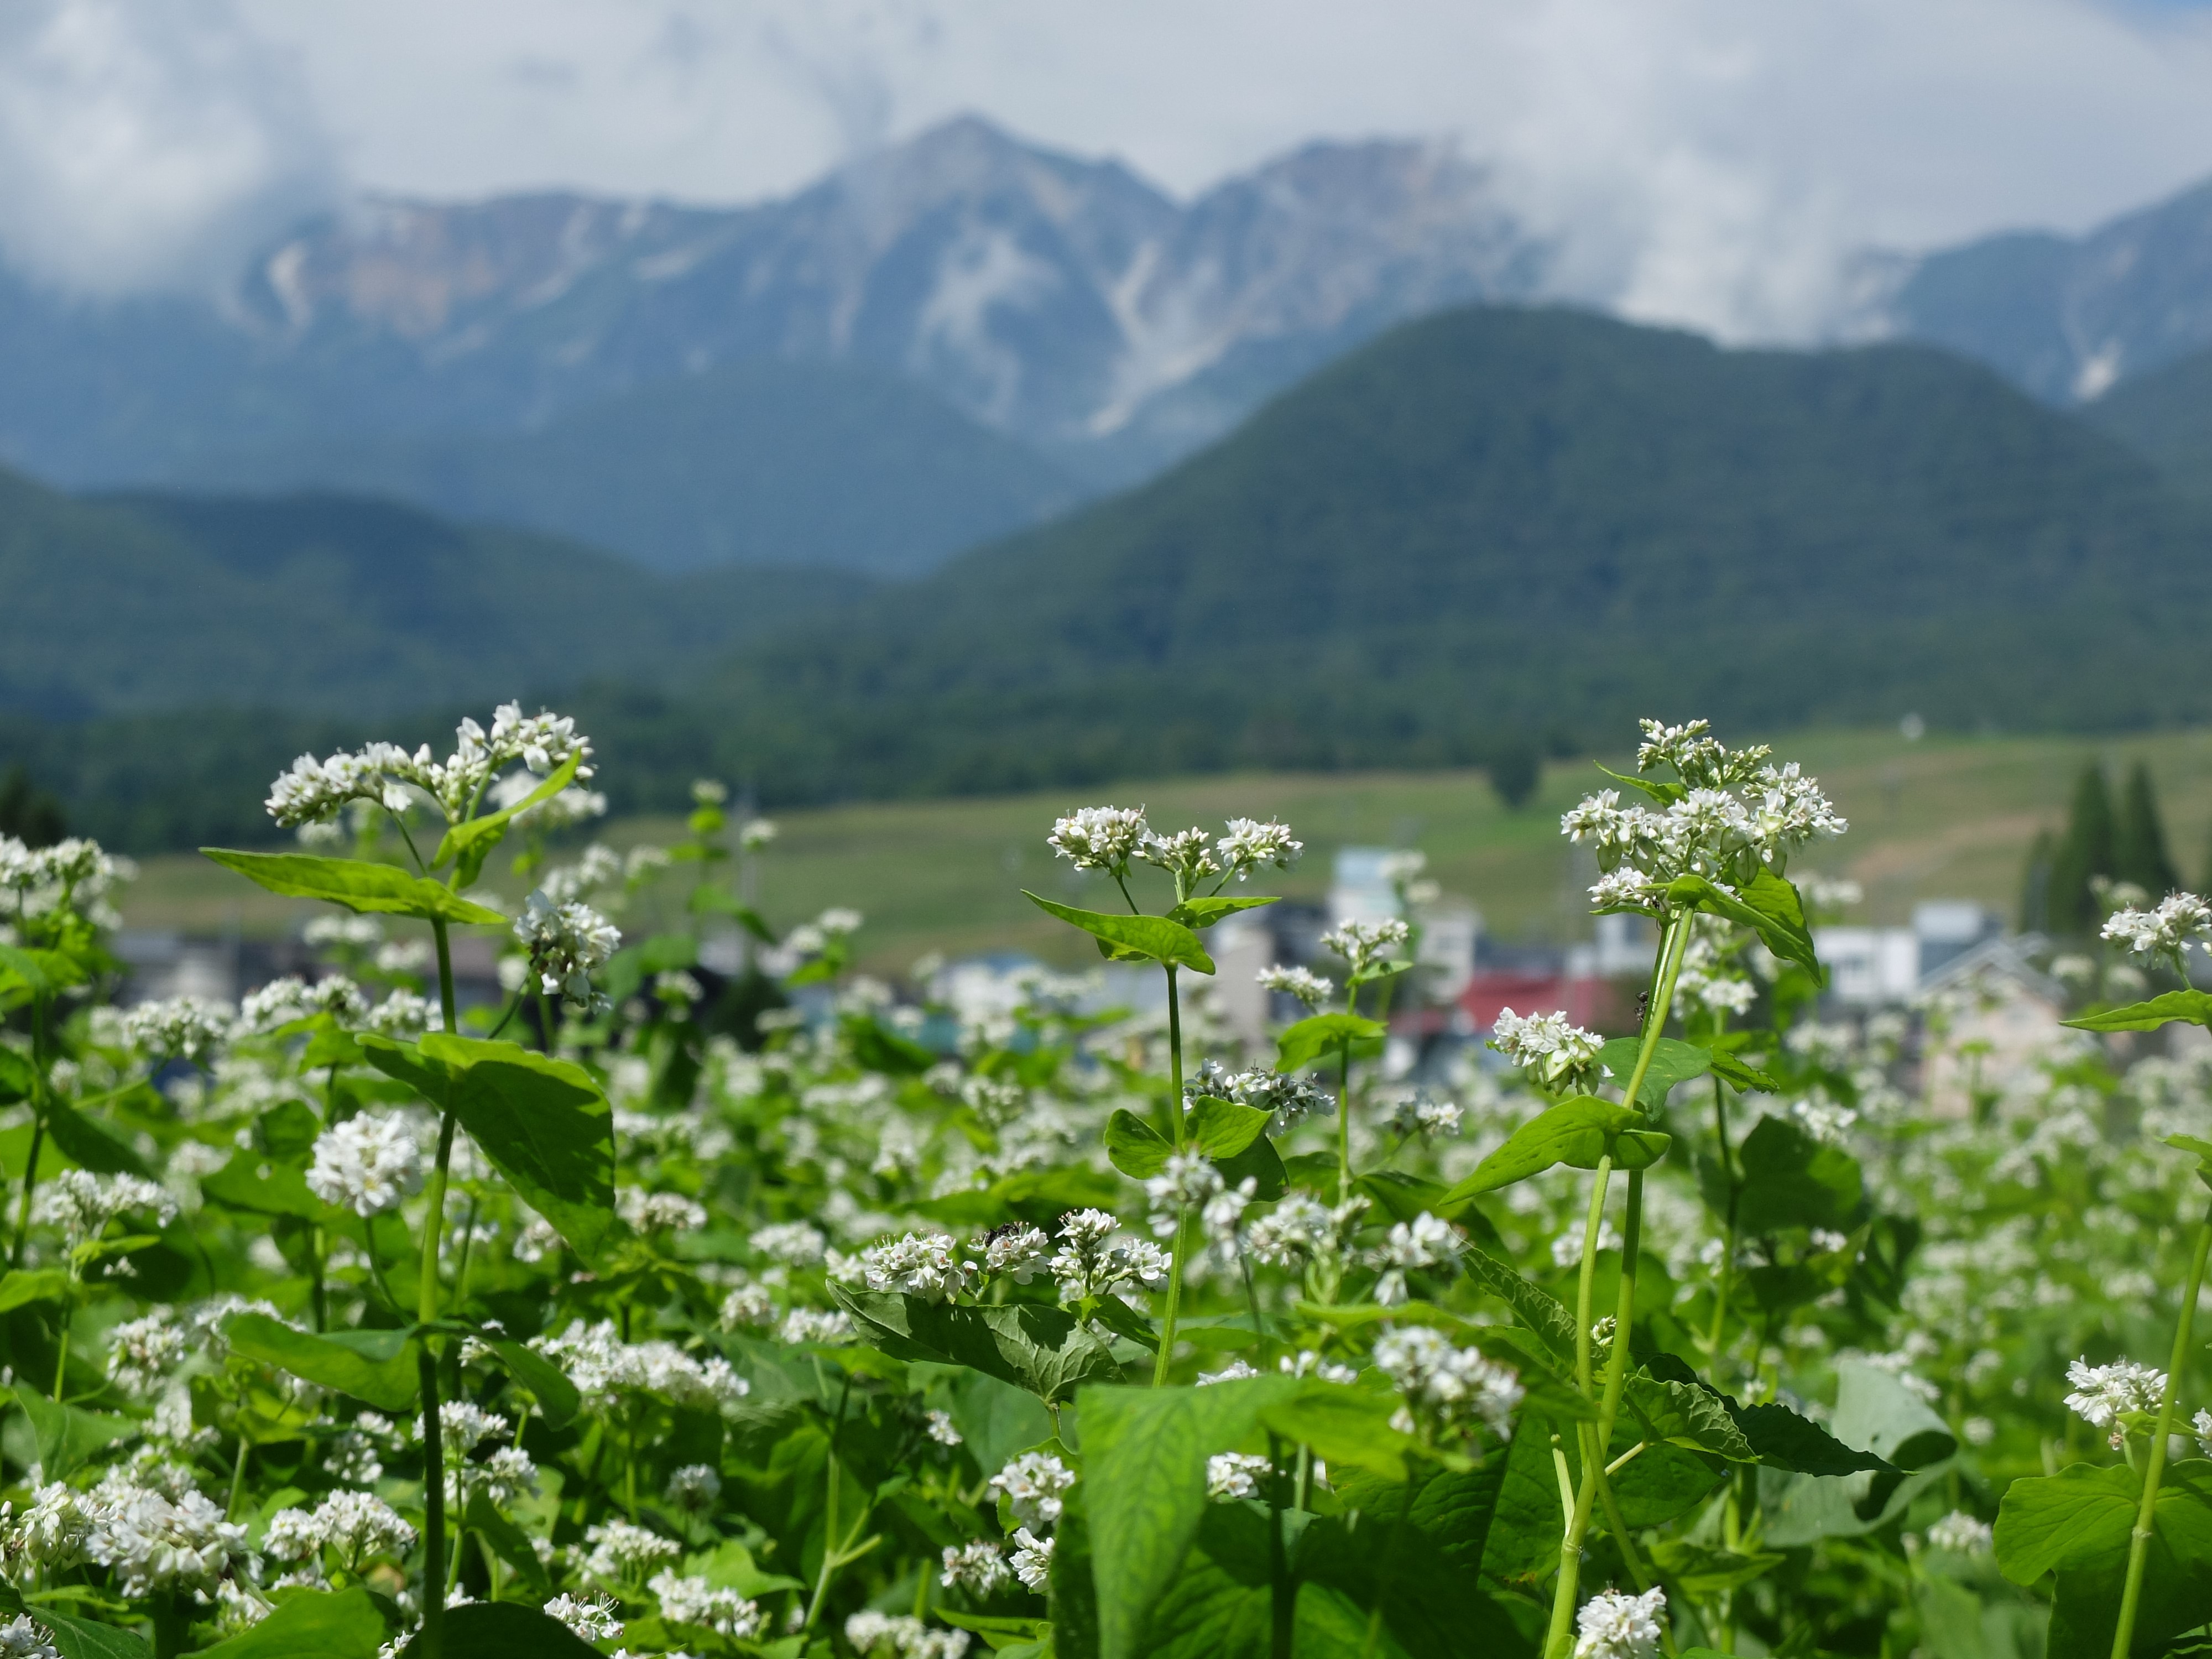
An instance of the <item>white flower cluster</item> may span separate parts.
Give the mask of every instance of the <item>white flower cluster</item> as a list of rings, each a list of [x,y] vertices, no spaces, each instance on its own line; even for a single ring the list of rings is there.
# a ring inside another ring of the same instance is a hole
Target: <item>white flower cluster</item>
[[[1126,876],[1133,857],[1173,873],[1183,895],[1198,880],[1214,878],[1243,881],[1261,866],[1290,868],[1304,848],[1286,825],[1273,821],[1234,818],[1225,821],[1228,833],[1216,839],[1197,827],[1163,837],[1150,828],[1144,808],[1127,809],[1110,806],[1083,808],[1056,820],[1047,844],[1079,869],[1098,869],[1119,878]]]
[[[712,1508],[723,1488],[719,1473],[708,1464],[684,1465],[672,1472],[664,1491],[671,1507],[685,1513],[703,1513]]]
[[[2078,1358],[2069,1365],[2067,1379],[2074,1389],[2063,1402],[2093,1427],[2111,1430],[2116,1447],[2124,1436],[2118,1419],[2125,1413],[2156,1411],[2167,1382],[2165,1372],[2124,1359],[2094,1367]]]
[[[1516,1372],[1491,1361],[1477,1349],[1455,1347],[1442,1333],[1430,1328],[1415,1326],[1392,1330],[1376,1341],[1373,1362],[1388,1376],[1407,1403],[1405,1429],[1425,1426],[1439,1431],[1462,1431],[1478,1422],[1503,1438],[1524,1393]]]
[[[1662,1637],[1658,1620],[1665,1607],[1664,1589],[1656,1588],[1638,1596],[1610,1590],[1600,1593],[1583,1604],[1577,1613],[1577,1639],[1572,1652],[1573,1659],[1654,1659]]]
[[[1376,1255],[1375,1264],[1385,1269],[1375,1291],[1375,1300],[1382,1306],[1395,1306],[1407,1300],[1407,1272],[1439,1267],[1454,1261],[1463,1243],[1458,1232],[1449,1224],[1425,1211],[1410,1221],[1395,1224]]]
[[[1993,1545],[1993,1528],[1990,1524],[1956,1509],[1929,1526],[1926,1537],[1929,1547],[1969,1555],[1986,1553]]]
[[[571,1382],[595,1408],[604,1409],[617,1402],[622,1394],[637,1389],[654,1395],[672,1404],[720,1411],[734,1407],[750,1391],[750,1384],[718,1355],[701,1361],[669,1341],[623,1342],[611,1320],[591,1325],[576,1319],[560,1335],[533,1338],[528,1345],[562,1368]]]
[[[238,1026],[256,1032],[268,1032],[296,1020],[326,1012],[343,1024],[357,1023],[368,1013],[368,1000],[357,984],[343,975],[332,975],[311,983],[294,975],[280,977],[248,993],[240,1002]]]
[[[752,1249],[788,1267],[803,1267],[818,1265],[823,1261],[827,1244],[826,1237],[817,1229],[804,1222],[789,1222],[762,1227],[752,1234],[750,1241]]]
[[[1257,1498],[1261,1489],[1260,1483],[1273,1473],[1271,1460],[1262,1455],[1226,1452],[1209,1456],[1206,1467],[1206,1494],[1210,1501],[1224,1502]]]
[[[34,1219],[62,1228],[72,1248],[100,1236],[115,1216],[133,1210],[153,1212],[164,1227],[176,1218],[178,1200],[163,1188],[137,1176],[126,1175],[100,1176],[81,1170],[64,1170],[38,1188],[33,1211]]]
[[[572,785],[542,801],[516,811],[510,823],[518,830],[549,833],[606,815],[609,803],[605,794]],[[540,778],[527,769],[501,776],[489,787],[489,800],[495,810],[505,811],[516,808],[540,787]],[[580,775],[589,775],[580,767]]]
[[[662,1617],[669,1622],[707,1628],[731,1639],[748,1642],[759,1635],[766,1622],[766,1614],[755,1601],[744,1597],[734,1589],[712,1585],[702,1577],[680,1575],[668,1568],[650,1577],[646,1587],[659,1601]]]
[[[105,900],[117,882],[135,879],[138,870],[131,860],[108,855],[94,842],[72,837],[43,848],[33,848],[13,836],[0,833],[0,890],[15,894],[14,913],[24,918],[46,917],[67,909],[104,928],[117,926],[119,919]]]
[[[143,1316],[118,1322],[108,1333],[109,1353],[106,1368],[108,1376],[127,1393],[142,1397],[153,1390],[166,1372],[180,1362],[191,1349],[190,1332],[177,1322],[169,1307],[157,1304]]]
[[[1097,869],[1118,875],[1126,874],[1129,861],[1150,835],[1144,808],[1125,809],[1110,806],[1083,808],[1057,820],[1047,842],[1057,855],[1068,858],[1077,869]]]
[[[617,1519],[587,1527],[585,1540],[592,1547],[583,1563],[583,1571],[592,1577],[612,1583],[642,1573],[645,1570],[674,1560],[682,1552],[679,1544],[647,1528],[623,1520]]]
[[[705,1227],[709,1218],[704,1207],[690,1198],[677,1193],[652,1193],[638,1188],[623,1188],[617,1194],[617,1210],[622,1219],[635,1231],[645,1232],[666,1229],[696,1231]]]
[[[1146,1179],[1144,1183],[1150,1208],[1150,1224],[1156,1237],[1172,1238],[1182,1214],[1189,1209],[1202,1209],[1225,1189],[1225,1181],[1217,1168],[1200,1152],[1187,1151],[1170,1154],[1158,1174]]]
[[[1267,1265],[1287,1267],[1322,1258],[1345,1255],[1370,1202],[1364,1195],[1355,1194],[1345,1204],[1331,1207],[1305,1191],[1294,1189],[1279,1200],[1272,1212],[1253,1223],[1246,1237],[1254,1259]]]
[[[1031,1225],[1011,1224],[982,1237],[971,1246],[981,1256],[981,1272],[988,1278],[1009,1278],[1018,1284],[1027,1284],[1043,1268],[1051,1254],[1050,1240],[1042,1230]]]
[[[1121,1233],[1119,1219],[1109,1212],[1085,1208],[1062,1215],[1057,1237],[1060,1244],[1047,1267],[1058,1282],[1060,1299],[1067,1303],[1104,1295],[1119,1289],[1157,1285],[1167,1278],[1170,1257],[1155,1244]]]
[[[130,1043],[149,1054],[198,1062],[232,1039],[236,1019],[226,1006],[189,995],[140,1003],[125,1012],[124,1029]]]
[[[54,1571],[81,1557],[115,1571],[124,1595],[137,1600],[162,1590],[185,1591],[212,1596],[218,1581],[251,1567],[244,1528],[225,1521],[222,1510],[189,1485],[179,1483],[173,1492],[140,1485],[128,1468],[116,1468],[89,1492],[73,1492],[58,1485],[39,1487],[21,1525],[9,1534],[4,1549],[11,1565],[19,1559],[41,1571]]]
[[[1508,1006],[1498,1013],[1488,1046],[1531,1073],[1544,1086],[1554,1089],[1583,1081],[1593,1074],[1605,1039],[1570,1022],[1564,1012],[1520,1016]]]
[[[1334,1102],[1327,1091],[1305,1078],[1257,1068],[1231,1074],[1216,1061],[1203,1062],[1185,1083],[1186,1103],[1202,1097],[1219,1098],[1278,1115],[1274,1129],[1284,1129],[1310,1112],[1333,1110]]]
[[[2102,939],[2122,943],[2136,954],[2170,962],[2186,974],[2184,959],[2190,943],[2212,934],[2212,906],[2193,893],[2176,891],[2149,910],[2123,908],[2111,915],[2101,928]]]
[[[1316,1010],[1334,994],[1334,981],[1302,966],[1273,965],[1260,969],[1255,981],[1266,990],[1293,996],[1310,1012]]]
[[[987,1596],[1010,1582],[1012,1575],[1000,1546],[986,1540],[972,1540],[957,1547],[948,1546],[942,1548],[940,1583],[947,1588],[961,1588],[980,1596]]]
[[[465,718],[456,729],[456,749],[442,763],[434,760],[427,744],[410,755],[397,744],[378,741],[356,752],[338,751],[322,760],[304,753],[272,785],[265,806],[277,824],[287,827],[329,820],[349,800],[368,800],[396,813],[405,811],[411,800],[410,789],[422,791],[435,801],[449,822],[459,822],[471,814],[498,773],[518,760],[539,777],[552,772],[574,754],[589,760],[590,741],[575,732],[574,720],[546,714],[524,717],[517,702],[498,707],[489,733],[472,718]],[[592,776],[592,768],[580,763],[575,776],[580,782]]]
[[[1048,1529],[1056,1525],[1064,1510],[1063,1494],[1074,1485],[1075,1476],[1057,1456],[1035,1451],[1022,1454],[989,1479],[988,1487],[1003,1495],[1023,1526]]]
[[[1056,1539],[1051,1536],[1038,1537],[1026,1526],[1018,1527],[1012,1537],[1015,1547],[1011,1561],[1015,1575],[1028,1589],[1042,1594],[1048,1587]]]
[[[843,1628],[847,1640],[860,1655],[895,1654],[901,1659],[964,1659],[972,1641],[968,1632],[962,1630],[931,1630],[914,1615],[892,1615],[869,1609],[849,1615]]]
[[[358,1571],[361,1562],[379,1556],[404,1558],[416,1542],[416,1529],[372,1492],[341,1490],[328,1493],[312,1512],[291,1507],[281,1510],[269,1518],[262,1547],[271,1559],[288,1563],[306,1563],[325,1549],[335,1551],[349,1571]]]
[[[912,1296],[938,1304],[969,1288],[973,1279],[970,1267],[957,1256],[956,1242],[947,1234],[924,1235],[908,1234],[896,1240],[871,1245],[860,1254],[864,1281],[870,1291]]]
[[[1458,1133],[1463,1115],[1462,1109],[1453,1101],[1436,1099],[1424,1090],[1400,1099],[1391,1105],[1384,1121],[1389,1127],[1408,1140],[1417,1137],[1425,1141],[1439,1136]]]
[[[1393,959],[1389,953],[1409,943],[1409,925],[1402,919],[1392,918],[1370,924],[1347,918],[1321,935],[1320,943],[1345,961],[1350,975],[1356,980],[1369,973],[1373,968]]]
[[[305,1182],[315,1197],[366,1218],[392,1208],[422,1186],[428,1158],[419,1122],[411,1113],[396,1111],[364,1111],[324,1131],[316,1139]]]
[[[530,894],[524,913],[514,923],[514,935],[525,948],[542,994],[562,997],[572,1008],[590,1015],[605,1011],[611,1003],[592,984],[591,975],[607,962],[620,945],[621,933],[603,915],[578,901],[556,904],[541,889]]]
[[[618,1617],[619,1605],[611,1596],[603,1595],[580,1599],[565,1592],[544,1603],[543,1612],[565,1626],[586,1644],[617,1640],[625,1628]]]
[[[1619,792],[1607,788],[1587,798],[1561,817],[1561,831],[1577,844],[1591,843],[1603,874],[1590,895],[1599,908],[1659,908],[1656,889],[1680,876],[1695,874],[1730,887],[1748,881],[1762,867],[1782,872],[1790,853],[1817,837],[1839,836],[1849,828],[1813,780],[1803,776],[1795,763],[1778,768],[1765,763],[1771,751],[1762,746],[1731,754],[1709,735],[1709,723],[1699,720],[1675,728],[1645,720],[1638,768],[1644,772],[1662,763],[1675,769],[1684,792],[1659,811],[1643,805],[1620,806]]]
[[[0,1624],[0,1659],[61,1659],[60,1650],[54,1645],[52,1631],[26,1614],[19,1614]]]

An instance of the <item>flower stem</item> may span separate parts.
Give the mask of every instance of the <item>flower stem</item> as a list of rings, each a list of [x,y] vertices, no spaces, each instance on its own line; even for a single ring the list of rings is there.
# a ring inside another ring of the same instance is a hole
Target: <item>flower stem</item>
[[[1172,1245],[1168,1290],[1152,1382],[1154,1388],[1165,1385],[1174,1350],[1184,1265],[1187,1208],[1179,1206]],[[1169,963],[1166,967],[1171,1077],[1170,1114],[1173,1149],[1179,1154],[1184,1147],[1183,1073],[1177,968]]]
[[[422,1397],[422,1441],[425,1457],[422,1659],[441,1659],[446,1573],[445,1485],[436,1353],[429,1332],[418,1335],[418,1371]],[[439,1265],[450,1158],[456,1122],[449,1109],[442,1113],[435,1159],[428,1194],[417,1300],[417,1323],[428,1327],[439,1315]],[[444,1030],[457,1035],[456,1003],[447,923],[441,919],[433,919]]]
[[[1348,1203],[1352,1177],[1349,1144],[1349,1102],[1348,1082],[1350,1042],[1348,1037],[1340,1048],[1340,1081],[1339,1096],[1340,1206]]]
[[[10,1255],[10,1267],[21,1268],[26,1247],[39,1162],[43,1147],[46,1116],[46,999],[33,999],[32,1028],[33,1048],[32,1052],[33,1131],[23,1179],[23,1188],[16,1231]]]
[[[2155,1510],[2179,1384],[2190,1354],[2193,1320],[2206,1269],[2208,1251],[2212,1251],[2212,1214],[2209,1214],[2197,1231],[2156,1427],[2148,1449],[2137,1517],[2130,1537],[2130,1547],[2112,1650],[2113,1659],[2128,1659],[2154,1524]]]
[[[1271,1627],[1270,1659],[1292,1659],[1295,1638],[1295,1588],[1289,1579],[1284,1531],[1283,1489],[1288,1477],[1281,1467],[1281,1442],[1272,1433],[1269,1437],[1269,1552]]]

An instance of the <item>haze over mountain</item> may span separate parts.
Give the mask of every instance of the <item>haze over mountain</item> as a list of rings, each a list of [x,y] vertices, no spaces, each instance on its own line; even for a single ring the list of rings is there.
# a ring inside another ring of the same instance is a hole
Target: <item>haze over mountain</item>
[[[1468,308],[1401,327],[1307,380],[1218,444],[1141,489],[965,555],[921,579],[825,595],[735,570],[641,583],[627,602],[589,585],[614,562],[520,537],[446,529],[403,604],[379,611],[373,542],[257,531],[273,508],[44,501],[54,514],[119,512],[161,520],[165,576],[52,556],[23,537],[18,569],[81,574],[33,631],[56,641],[40,672],[110,692],[94,707],[334,708],[369,656],[356,631],[377,626],[393,663],[442,663],[449,678],[389,678],[457,713],[470,619],[517,594],[527,609],[478,656],[477,679],[572,708],[623,762],[605,778],[621,805],[672,805],[701,771],[756,785],[767,800],[990,790],[1249,765],[1320,767],[1482,762],[1505,741],[1585,742],[1647,713],[1703,714],[1740,728],[1923,716],[1941,726],[2110,730],[2212,714],[2188,672],[2212,613],[2212,520],[2128,447],[1951,354],[1898,344],[1813,353],[1736,349],[1571,311]],[[390,734],[392,719],[185,714],[71,727],[0,722],[0,745],[118,839],[264,833],[252,812],[268,775],[302,747]],[[126,583],[161,594],[265,561],[279,570],[234,635],[183,608],[111,603]],[[542,604],[518,543],[553,561]],[[397,723],[410,742],[451,720],[427,709]],[[306,645],[343,614],[330,654]],[[465,579],[429,577],[442,560],[471,565]],[[328,503],[349,520],[391,510]]]

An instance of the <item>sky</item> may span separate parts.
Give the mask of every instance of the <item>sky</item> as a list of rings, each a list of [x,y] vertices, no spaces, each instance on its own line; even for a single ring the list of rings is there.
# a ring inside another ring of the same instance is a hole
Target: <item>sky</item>
[[[790,191],[857,153],[975,111],[1039,143],[1124,161],[1182,196],[1313,138],[1443,135],[1497,167],[1501,188],[1531,222],[1566,240],[1580,289],[1632,315],[1746,338],[1810,337],[1838,313],[1855,250],[1936,246],[2002,228],[2084,228],[2212,173],[2212,6],[2148,0],[9,0],[0,7],[0,258],[49,283],[94,295],[220,284],[252,248],[302,216],[366,191],[457,199],[545,186],[734,204]]]

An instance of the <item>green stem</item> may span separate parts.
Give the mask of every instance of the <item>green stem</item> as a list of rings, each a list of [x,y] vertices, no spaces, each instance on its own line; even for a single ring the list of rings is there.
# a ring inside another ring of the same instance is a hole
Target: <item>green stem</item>
[[[1350,1042],[1348,1039],[1340,1047],[1340,1081],[1339,1096],[1340,1206],[1348,1203],[1352,1178],[1349,1144],[1349,1101],[1348,1081]]]
[[[841,1468],[837,1450],[851,1389],[851,1378],[848,1373],[844,1380],[837,1416],[831,1434],[828,1456],[823,1538],[823,1554],[817,1585],[802,1630],[811,1632],[818,1620],[842,1552],[836,1534]]]
[[[1292,1659],[1295,1638],[1295,1598],[1287,1568],[1287,1554],[1284,1532],[1283,1491],[1285,1477],[1280,1466],[1281,1447],[1278,1437],[1269,1435],[1269,1559],[1271,1622],[1270,1659]]]
[[[1172,1245],[1169,1284],[1152,1384],[1155,1388],[1165,1385],[1174,1351],[1184,1266],[1187,1209],[1179,1206]],[[1172,963],[1164,966],[1167,980],[1171,1077],[1170,1114],[1174,1150],[1180,1154],[1184,1146],[1183,1072],[1177,969]]]
[[[309,1223],[312,1304],[315,1330],[319,1334],[326,1332],[326,1291],[325,1279],[325,1261],[322,1231],[319,1224]]]
[[[1583,1252],[1578,1271],[1576,1340],[1576,1381],[1586,1400],[1593,1397],[1595,1385],[1592,1364],[1594,1279],[1605,1203],[1613,1162],[1609,1153],[1602,1156],[1595,1173],[1586,1218]]]
[[[1719,1160],[1729,1193],[1723,1252],[1716,1285],[1713,1316],[1707,1344],[1708,1364],[1715,1370],[1717,1383],[1722,1381],[1717,1375],[1735,1249],[1735,1218],[1740,1192],[1731,1157],[1723,1086],[1717,1076],[1713,1082],[1715,1128]]]
[[[422,1440],[425,1460],[422,1600],[423,1622],[420,1643],[422,1659],[443,1659],[443,1625],[446,1573],[446,1488],[435,1345],[428,1332],[422,1333],[417,1351],[422,1401]],[[439,1316],[439,1268],[451,1152],[456,1121],[449,1110],[442,1115],[434,1164],[428,1194],[417,1300],[417,1323],[430,1326]],[[456,1005],[447,923],[437,918],[432,921],[440,978],[441,1008],[446,1032],[458,1034]],[[373,1231],[369,1237],[372,1258],[375,1253]]]
[[[239,1444],[234,1463],[229,1494],[225,1511],[225,1519],[234,1519],[242,1492],[246,1470],[250,1454],[251,1440],[241,1428],[239,1436]]]
[[[74,1301],[64,1303],[60,1316],[59,1345],[52,1397],[58,1403],[65,1399],[65,1376],[71,1333],[70,1316]]]
[[[33,1132],[27,1163],[17,1226],[10,1258],[10,1267],[21,1268],[26,1248],[33,1194],[46,1127],[47,1091],[46,1048],[46,999],[40,998],[33,1000],[32,1025]]]
[[[2156,1502],[2173,1421],[2176,1395],[2190,1353],[2193,1320],[2205,1273],[2209,1250],[2212,1252],[2212,1214],[2209,1214],[2197,1231],[2156,1427],[2148,1452],[2137,1517],[2131,1534],[2130,1553],[2112,1650],[2113,1659],[2128,1659],[2154,1524]]]
[[[1389,1544],[1382,1558],[1375,1599],[1359,1654],[1359,1659],[1371,1659],[1379,1651],[1385,1612],[1396,1577],[1395,1566],[1402,1556],[1407,1525],[1422,1480],[1419,1464],[1410,1466],[1399,1510],[1391,1533]]]

